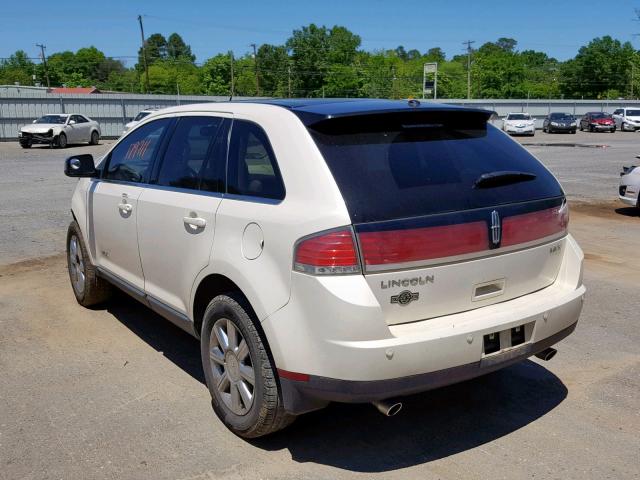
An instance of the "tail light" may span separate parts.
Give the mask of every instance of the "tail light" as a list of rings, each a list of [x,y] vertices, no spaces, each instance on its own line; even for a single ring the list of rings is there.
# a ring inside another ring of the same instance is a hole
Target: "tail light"
[[[361,273],[361,271],[352,231],[350,227],[317,234],[299,241],[294,251],[294,270],[315,275],[328,275]]]
[[[566,202],[562,206],[530,213],[508,217],[503,220],[502,227],[502,239],[501,246],[505,247],[533,241],[566,232],[568,228],[569,218],[569,210]]]
[[[468,223],[411,229],[374,232],[359,232],[359,238],[364,262],[367,267],[412,262],[454,256],[488,250],[488,231],[486,222],[482,221]]]

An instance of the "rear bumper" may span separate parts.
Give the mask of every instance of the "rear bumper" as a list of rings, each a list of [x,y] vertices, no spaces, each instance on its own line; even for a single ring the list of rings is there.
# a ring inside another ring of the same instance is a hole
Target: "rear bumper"
[[[280,377],[280,381],[285,409],[291,414],[301,414],[324,407],[330,402],[363,403],[414,394],[469,380],[495,371],[524,360],[561,341],[575,330],[577,321],[558,332],[534,343],[528,343],[504,352],[483,360],[427,373],[379,381],[349,381],[316,376],[310,376],[308,381],[298,381]]]
[[[633,207],[638,206],[638,198],[633,198],[625,196],[620,196],[619,194],[619,200],[623,203],[629,206]]]
[[[291,298],[288,304],[261,322],[276,365],[280,371],[300,373],[309,381],[293,380],[298,377],[281,373],[280,378],[285,408],[293,414],[321,408],[331,401],[356,403],[420,392],[485,374],[529,357],[562,339],[573,331],[581,313],[585,290],[582,284],[583,253],[570,235],[567,240],[562,263],[554,283],[543,289],[505,301],[457,313],[406,323],[388,325],[383,319],[380,306],[363,277],[358,275],[327,278],[320,278],[294,273]],[[484,346],[484,336],[498,333],[500,340],[499,350],[488,354]],[[523,326],[525,333],[523,342],[512,342],[511,329]]]

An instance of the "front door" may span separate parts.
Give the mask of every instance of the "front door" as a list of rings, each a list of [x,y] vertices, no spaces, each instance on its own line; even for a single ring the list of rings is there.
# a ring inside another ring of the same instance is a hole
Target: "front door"
[[[230,121],[218,116],[190,116],[180,117],[150,186],[144,190],[139,200],[138,225],[138,234],[146,294],[187,317],[192,285],[199,272],[207,266],[210,260],[216,221],[216,212],[221,202],[226,158],[226,134]]]
[[[172,119],[160,119],[143,126],[128,136],[115,147],[104,161],[105,168],[100,179],[93,182],[89,192],[88,207],[90,236],[95,243],[92,247],[98,266],[142,291],[144,287],[144,277],[139,254],[137,224],[139,216],[138,201],[148,181],[153,160],[160,146],[165,131]]]

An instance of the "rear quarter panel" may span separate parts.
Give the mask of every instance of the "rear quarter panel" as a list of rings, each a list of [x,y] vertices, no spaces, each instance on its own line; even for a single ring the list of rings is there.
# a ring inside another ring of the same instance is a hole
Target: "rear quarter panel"
[[[285,199],[279,202],[229,196],[223,199],[216,215],[216,229],[210,264],[198,276],[192,289],[190,318],[193,318],[193,299],[199,283],[209,274],[221,274],[233,281],[247,297],[260,321],[286,304],[290,296],[294,244],[301,237],[320,231],[350,224],[350,219],[341,195],[327,166],[306,128],[296,116],[285,108],[269,105],[251,105],[235,104],[233,108],[234,118],[251,121],[261,126],[267,134],[277,160],[286,190]],[[259,224],[264,240],[264,249],[258,258],[250,260],[243,255],[243,235],[246,228],[251,223]]]

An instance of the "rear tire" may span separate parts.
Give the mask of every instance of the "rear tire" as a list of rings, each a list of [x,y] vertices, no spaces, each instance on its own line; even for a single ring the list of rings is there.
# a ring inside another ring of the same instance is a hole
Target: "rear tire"
[[[32,144],[29,140],[28,142],[20,142],[20,146],[24,149],[28,149],[32,147]]]
[[[99,136],[98,132],[94,130],[91,134],[90,145],[98,145],[99,141]]]
[[[284,428],[294,421],[295,416],[287,413],[283,407],[275,368],[270,359],[265,345],[256,327],[257,322],[246,299],[238,291],[223,295],[219,295],[210,302],[205,312],[201,334],[201,357],[206,380],[212,399],[213,409],[222,422],[235,434],[244,438],[255,438],[270,434]]]
[[[112,291],[112,287],[108,282],[97,275],[97,269],[91,262],[81,234],[80,229],[77,223],[74,221],[68,226],[67,241],[67,259],[69,276],[74,294],[79,304],[83,306],[87,307],[101,303],[107,300],[111,295]]]

